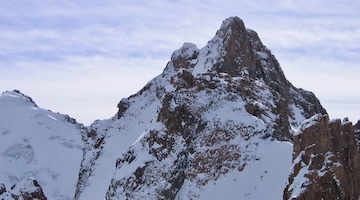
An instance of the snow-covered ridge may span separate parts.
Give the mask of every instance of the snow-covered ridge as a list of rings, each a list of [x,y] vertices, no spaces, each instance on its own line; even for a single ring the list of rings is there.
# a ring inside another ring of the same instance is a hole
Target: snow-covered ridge
[[[4,183],[6,188],[10,188],[14,185],[18,185],[21,181],[30,178],[36,179],[43,189],[46,196],[52,199],[71,199],[73,198],[82,156],[83,143],[82,138],[85,134],[85,130],[84,126],[68,116],[46,110],[38,107],[31,98],[15,90],[4,92],[0,97],[0,182]]]
[[[18,90],[14,90],[12,91],[7,91],[3,92],[1,96],[2,100],[3,101],[7,101],[7,103],[18,104],[23,104],[28,106],[37,107],[38,107],[34,101],[28,96],[23,94]]]

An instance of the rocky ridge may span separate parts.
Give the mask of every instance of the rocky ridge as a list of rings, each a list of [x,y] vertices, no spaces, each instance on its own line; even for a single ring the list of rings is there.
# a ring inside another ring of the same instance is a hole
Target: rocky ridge
[[[356,138],[358,127],[353,125],[346,119],[342,122],[338,119],[329,121],[328,115],[317,114],[302,123],[294,137],[293,142],[293,165],[288,184],[284,192],[284,199],[359,199],[360,195],[358,188],[360,181],[360,176],[358,172],[360,168],[360,156]]]

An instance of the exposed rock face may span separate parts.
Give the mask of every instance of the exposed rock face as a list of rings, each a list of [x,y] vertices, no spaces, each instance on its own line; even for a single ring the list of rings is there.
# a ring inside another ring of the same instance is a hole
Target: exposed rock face
[[[360,130],[360,120],[358,120],[358,122],[354,125],[355,127],[354,128],[356,132],[359,132]]]
[[[354,126],[355,138],[356,136],[357,142],[357,143],[360,151],[360,120],[358,120],[358,121]]]
[[[0,199],[5,200],[20,200],[18,199],[27,200],[31,200],[35,199],[42,200],[47,200],[46,196],[45,196],[41,187],[36,180],[32,179],[25,179],[12,187],[10,191],[7,191],[5,186],[4,184],[0,184]]]
[[[329,122],[327,115],[322,115],[318,114],[303,122],[293,140],[293,144],[294,150],[293,154],[294,160],[292,172],[289,178],[289,182],[284,192],[284,199],[359,199],[360,195],[359,187],[360,181],[360,157],[355,135],[354,126],[345,119],[343,123],[339,120],[332,120]]]
[[[240,180],[239,184],[243,184],[247,173],[255,180],[259,177],[269,177],[275,174],[274,169],[270,168],[271,162],[267,161],[265,153],[259,155],[263,145],[274,145],[277,152],[289,147],[285,144],[273,140],[290,141],[294,130],[303,120],[317,113],[326,113],[315,96],[310,92],[296,88],[287,81],[276,59],[262,43],[255,32],[245,28],[244,23],[238,17],[232,17],[225,20],[213,39],[202,49],[198,49],[194,44],[186,43],[178,50],[174,52],[163,73],[152,80],[138,93],[120,101],[118,105],[119,111],[112,119],[94,123],[86,141],[83,160],[75,199],[101,198],[105,196],[96,196],[103,192],[107,199],[177,199],[206,198],[206,194],[201,191],[221,180],[228,180],[231,173]],[[260,180],[252,186],[244,187],[234,193],[255,200],[267,183]],[[273,198],[281,198],[288,174],[284,169],[281,173],[285,179],[280,178],[276,180],[280,189],[275,191]],[[263,166],[250,173],[250,165]],[[115,170],[106,166],[116,162]],[[104,183],[108,179],[110,187],[96,183]],[[218,194],[226,195],[228,190],[219,191]],[[291,164],[290,156],[288,162],[285,158],[280,161]]]

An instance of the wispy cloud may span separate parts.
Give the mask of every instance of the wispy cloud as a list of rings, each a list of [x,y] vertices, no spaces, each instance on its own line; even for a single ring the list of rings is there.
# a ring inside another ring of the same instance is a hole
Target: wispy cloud
[[[0,90],[20,89],[35,99],[41,106],[69,114],[88,124],[98,116],[104,118],[109,117],[116,112],[116,103],[122,98],[136,92],[148,81],[162,71],[174,50],[178,49],[184,42],[192,42],[201,48],[212,38],[223,20],[230,16],[238,16],[243,19],[247,27],[257,31],[264,44],[272,51],[279,61],[287,77],[295,85],[315,92],[324,105],[331,105],[328,109],[331,117],[341,117],[350,116],[351,121],[360,118],[360,114],[347,106],[340,106],[349,104],[359,107],[360,95],[354,94],[355,85],[360,85],[360,81],[355,75],[360,73],[360,15],[358,11],[360,2],[354,0],[337,2],[307,0],[303,1],[283,0],[237,1],[233,0],[215,1],[193,1],[187,0],[167,1],[163,0],[151,1],[117,1],[113,0],[99,1],[43,1],[37,0],[24,2],[5,0],[0,2]],[[340,104],[338,109],[334,106],[333,99]]]

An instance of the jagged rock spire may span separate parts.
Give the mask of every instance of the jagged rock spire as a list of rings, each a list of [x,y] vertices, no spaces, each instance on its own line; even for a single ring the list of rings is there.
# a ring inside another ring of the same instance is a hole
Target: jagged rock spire
[[[234,76],[239,76],[242,68],[246,66],[250,66],[250,60],[252,60],[252,55],[249,56],[245,54],[252,52],[249,45],[249,36],[244,24],[242,20],[237,17],[231,17],[223,21],[220,30],[217,31],[216,36],[222,39],[222,47],[224,51],[223,55],[222,55],[224,59],[222,63],[220,63],[217,70],[220,72],[225,72],[230,74]]]
[[[242,76],[246,71],[250,78],[258,78],[263,79],[269,84],[276,83],[285,87],[288,83],[282,70],[281,69],[279,64],[275,58],[267,48],[263,45],[256,32],[246,28],[243,21],[237,17],[230,17],[223,21],[220,29],[216,34],[216,36],[222,38],[223,42],[223,49],[224,49],[221,61],[217,69],[220,72],[225,72],[233,76]]]

